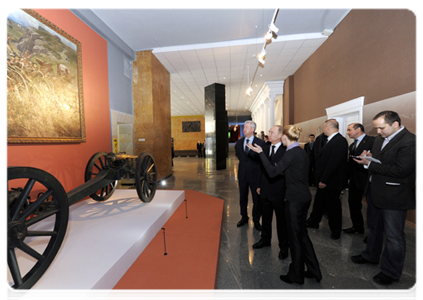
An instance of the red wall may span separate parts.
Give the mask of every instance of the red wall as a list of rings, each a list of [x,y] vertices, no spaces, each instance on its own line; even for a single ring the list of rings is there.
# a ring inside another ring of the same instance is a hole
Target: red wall
[[[82,62],[86,139],[86,143],[66,144],[9,144],[7,148],[8,152],[8,166],[29,166],[42,169],[50,173],[60,181],[67,192],[80,185],[84,182],[84,172],[88,161],[94,153],[102,151],[111,152],[111,139],[108,80],[107,41],[100,36],[70,11],[61,9],[38,9],[38,13],[79,41],[82,49]]]

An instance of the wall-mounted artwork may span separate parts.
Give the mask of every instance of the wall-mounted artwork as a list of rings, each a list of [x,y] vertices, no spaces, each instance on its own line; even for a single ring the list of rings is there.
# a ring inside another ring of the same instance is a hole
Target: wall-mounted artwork
[[[182,124],[182,132],[201,132],[201,122],[199,121],[183,121]]]
[[[7,22],[7,123],[8,143],[72,143],[85,142],[85,128],[83,102],[81,43],[33,10],[17,10],[9,14]]]

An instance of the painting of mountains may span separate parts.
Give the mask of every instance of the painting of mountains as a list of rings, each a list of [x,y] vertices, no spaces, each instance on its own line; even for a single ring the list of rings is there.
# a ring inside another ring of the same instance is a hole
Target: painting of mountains
[[[83,108],[82,79],[80,43],[50,22],[32,10],[17,10],[9,14],[7,22],[7,130],[9,143],[48,143],[85,142],[85,130]]]

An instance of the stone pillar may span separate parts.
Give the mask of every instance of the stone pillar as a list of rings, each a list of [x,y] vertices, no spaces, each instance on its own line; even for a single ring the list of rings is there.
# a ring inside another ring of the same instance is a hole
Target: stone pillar
[[[155,160],[159,180],[172,175],[171,138],[170,88],[170,74],[153,54],[151,50],[136,52],[136,59],[133,63],[132,70],[133,103],[134,121],[135,156],[144,151],[150,151]]]
[[[228,128],[227,113],[225,107],[225,85],[215,83],[205,87],[205,111],[206,133],[206,159],[210,160],[212,168],[217,170],[226,169],[226,161],[228,149]]]

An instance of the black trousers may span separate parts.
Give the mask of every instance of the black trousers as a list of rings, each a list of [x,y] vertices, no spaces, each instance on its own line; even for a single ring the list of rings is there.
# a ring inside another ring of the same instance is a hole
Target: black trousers
[[[241,215],[244,219],[248,217],[247,205],[248,207],[248,198],[249,188],[250,190],[252,195],[253,205],[252,213],[253,221],[255,222],[259,222],[260,220],[261,214],[261,210],[260,199],[256,191],[259,185],[255,182],[241,181],[238,182],[239,187],[240,199],[240,211]]]
[[[340,195],[342,190],[331,190],[326,188],[322,189],[318,188],[315,196],[315,200],[313,205],[313,209],[310,215],[308,222],[314,224],[320,224],[321,220],[326,207],[328,215],[329,221],[329,226],[332,233],[336,234],[340,234],[342,230],[342,205],[340,199]]]
[[[362,212],[362,200],[364,192],[364,190],[357,189],[357,188],[350,185],[348,191],[348,201],[350,213],[350,217],[352,222],[352,226],[357,229],[360,230],[364,230],[364,222]]]
[[[277,233],[279,244],[280,249],[287,250],[289,247],[287,231],[287,227],[285,213],[285,202],[282,197],[277,200],[271,200],[266,197],[262,199],[260,196],[261,202],[262,221],[262,225],[261,238],[265,241],[271,241],[272,235],[272,227],[273,213],[276,217],[276,223]]]
[[[307,212],[310,205],[311,201],[304,202],[286,201],[286,205],[285,210],[286,214],[289,243],[292,261],[289,267],[288,277],[295,282],[304,282],[305,265],[310,274],[316,278],[321,279],[322,277],[318,261],[314,249],[313,245],[308,235],[306,224]]]

